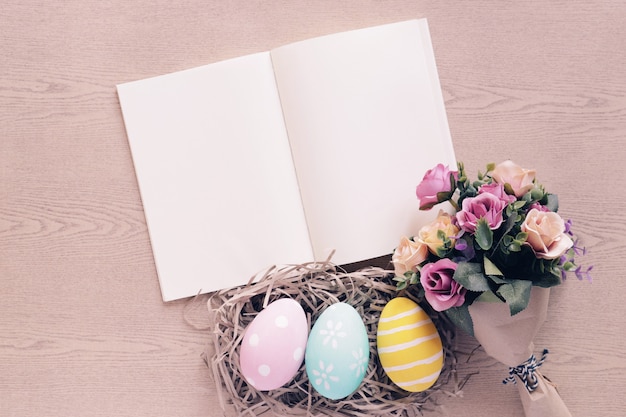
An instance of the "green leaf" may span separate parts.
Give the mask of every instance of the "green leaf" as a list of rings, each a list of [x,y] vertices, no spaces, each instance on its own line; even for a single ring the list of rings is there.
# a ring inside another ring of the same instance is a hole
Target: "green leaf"
[[[438,203],[436,204],[444,202],[450,199],[452,193],[443,191],[444,192],[439,192],[436,194]]]
[[[560,273],[555,271],[556,272],[546,272],[537,277],[532,281],[534,285],[545,288],[553,287],[562,283],[562,279]]]
[[[489,227],[488,223],[484,218],[480,218],[477,223],[476,229],[475,236],[476,241],[481,248],[486,251],[492,247],[493,243],[493,231]]]
[[[454,274],[453,279],[469,291],[481,292],[490,290],[489,281],[482,271],[480,264],[466,262],[462,262],[457,265],[457,268]]]
[[[503,234],[499,241],[497,242],[496,247],[500,245],[500,243],[502,243],[504,239],[510,238],[511,237],[507,234],[515,227],[517,219],[518,216],[514,214],[513,216],[507,218],[506,222],[504,223],[504,227],[499,228]],[[505,253],[506,253],[506,248],[507,244],[505,243],[503,248]]]
[[[430,210],[431,209],[436,205],[439,203],[435,202],[431,202],[431,203],[420,205],[419,210],[426,211]]]
[[[508,280],[503,277],[495,275],[488,275],[488,278],[493,282],[498,285],[503,284],[509,283],[509,280]]]
[[[545,205],[549,210],[553,212],[557,212],[559,207],[558,198],[558,196],[554,194],[546,194],[544,198],[544,199],[548,200],[547,201]]]
[[[509,283],[501,285],[497,292],[505,300],[509,306],[510,312],[512,316],[522,311],[527,307],[530,297],[532,282],[527,280],[513,280]]]
[[[452,195],[456,189],[457,187],[457,183],[454,175],[451,171],[449,176],[450,180],[450,195]]]
[[[500,270],[491,260],[486,257],[485,256],[483,261],[484,265],[484,270],[486,275],[495,275],[502,276],[504,275]]]
[[[406,288],[407,284],[407,279],[404,277],[399,276],[395,276],[393,279],[394,282],[395,280],[397,290],[400,290]]]
[[[535,187],[530,192],[531,194],[531,198],[533,201],[537,201],[541,200],[544,196],[544,192],[539,188]]]
[[[470,315],[468,307],[463,305],[459,307],[453,307],[446,310],[445,309],[445,313],[452,323],[467,333],[472,336],[474,335],[473,328],[473,322]]]
[[[502,302],[504,301],[493,292],[491,291],[484,291],[480,296],[476,298],[475,302]]]
[[[514,205],[512,205],[515,210],[518,210],[524,207],[527,203],[524,201],[517,201],[512,204]]]

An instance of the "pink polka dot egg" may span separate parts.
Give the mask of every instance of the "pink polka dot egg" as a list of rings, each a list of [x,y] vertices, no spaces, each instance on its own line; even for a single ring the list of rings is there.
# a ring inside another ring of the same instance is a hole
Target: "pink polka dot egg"
[[[248,384],[261,391],[266,391],[278,388],[284,385],[292,379],[298,371],[303,361],[308,335],[308,326],[304,311],[299,303],[289,298],[282,298],[271,303],[257,315],[247,327],[245,331],[240,350],[240,370]]]

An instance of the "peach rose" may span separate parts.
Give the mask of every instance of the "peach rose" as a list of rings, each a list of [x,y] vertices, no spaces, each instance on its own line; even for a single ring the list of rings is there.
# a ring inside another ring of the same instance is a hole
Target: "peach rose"
[[[400,242],[399,246],[395,250],[392,257],[392,262],[394,265],[394,271],[397,276],[402,276],[409,271],[417,272],[417,266],[426,260],[428,253],[428,249],[426,245],[421,242],[415,242],[406,237],[403,237]]]
[[[440,211],[438,217],[431,223],[422,227],[418,233],[418,239],[429,247],[428,248],[433,254],[437,255],[437,250],[442,247],[443,241],[438,237],[438,233],[440,230],[444,232],[444,234],[454,242],[452,238],[458,234],[460,230],[452,221],[452,217],[447,213]]]
[[[569,236],[565,233],[565,224],[563,220],[557,213],[541,211],[533,208],[528,212],[524,221],[521,226],[521,230],[529,235],[525,243],[531,246],[538,258],[547,259],[557,259],[573,246],[573,242]]]
[[[493,171],[492,176],[495,181],[500,184],[509,184],[518,198],[522,196],[533,188],[536,171],[524,169],[511,161],[507,160],[497,165]]]

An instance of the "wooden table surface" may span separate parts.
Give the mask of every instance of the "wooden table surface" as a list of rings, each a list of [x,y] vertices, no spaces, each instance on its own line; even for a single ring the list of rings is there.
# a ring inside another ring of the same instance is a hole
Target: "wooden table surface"
[[[549,316],[536,341],[538,348],[548,347],[552,352],[542,369],[555,382],[574,416],[623,416],[626,411],[626,322],[624,260],[626,248],[626,45],[626,3],[621,0],[551,1],[271,1],[65,1],[61,2],[4,0],[0,8],[0,363],[0,416],[220,416],[215,385],[200,356],[209,341],[208,332],[191,328],[182,317],[187,300],[162,303],[142,207],[115,85],[268,49],[314,36],[420,17],[428,18],[457,158],[473,173],[490,163],[510,158],[523,166],[537,169],[540,182],[560,197],[562,216],[572,218],[589,252],[584,263],[595,265],[592,284],[571,279],[553,291]],[[454,416],[523,416],[516,388],[500,384],[507,371],[479,350],[461,372],[481,371],[470,378],[461,398],[444,398],[438,411]],[[193,318],[202,321],[202,314],[195,310]]]

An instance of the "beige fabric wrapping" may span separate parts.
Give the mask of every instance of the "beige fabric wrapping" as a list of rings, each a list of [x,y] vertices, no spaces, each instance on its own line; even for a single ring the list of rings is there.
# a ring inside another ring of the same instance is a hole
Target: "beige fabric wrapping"
[[[538,372],[539,381],[539,385],[531,394],[522,383],[516,384],[521,398],[526,417],[538,417],[542,416],[559,417],[571,417],[571,414],[558,393],[554,384],[548,380]]]
[[[534,353],[534,345],[533,341],[538,331],[546,319],[550,290],[546,288],[533,287],[531,291],[531,297],[528,307],[517,315],[511,316],[508,307],[505,303],[477,302],[471,305],[469,309],[473,322],[475,337],[482,346],[487,354],[510,368],[524,363]],[[572,417],[554,385],[538,372],[539,385],[533,392],[529,392],[521,382],[516,384],[527,417]]]

